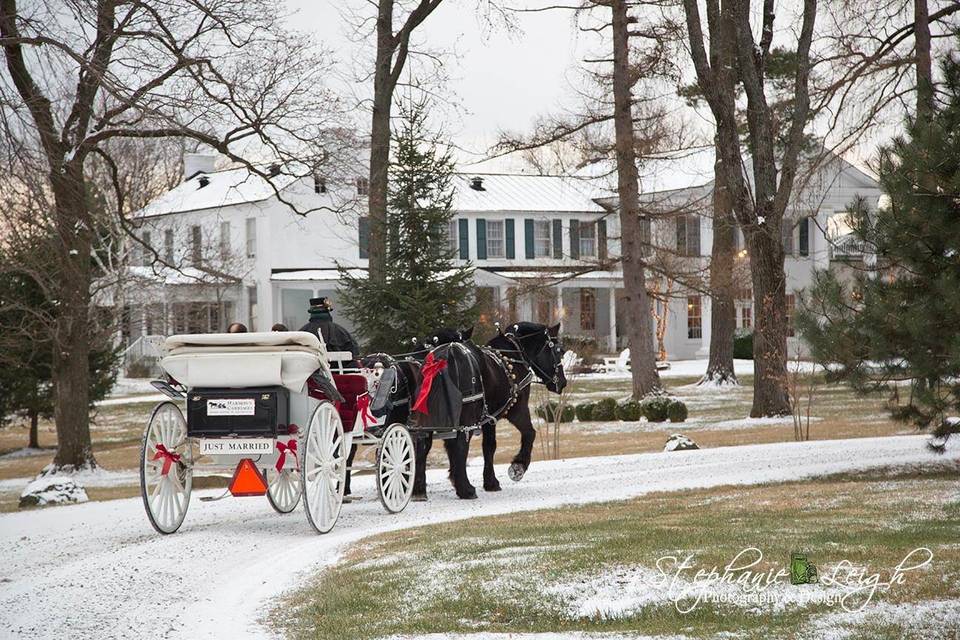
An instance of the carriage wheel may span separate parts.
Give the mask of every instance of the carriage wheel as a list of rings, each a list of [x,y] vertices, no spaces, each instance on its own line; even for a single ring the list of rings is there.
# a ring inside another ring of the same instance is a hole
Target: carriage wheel
[[[385,509],[391,513],[397,513],[403,510],[411,500],[416,463],[413,440],[407,428],[400,424],[393,424],[384,432],[378,452],[377,477],[377,487],[380,500]]]
[[[163,534],[175,533],[182,523],[188,508],[192,485],[192,449],[187,436],[187,426],[179,407],[171,402],[163,402],[156,406],[147,425],[142,443],[140,465],[141,494],[148,519],[155,530]]]
[[[284,514],[292,512],[299,503],[301,496],[301,476],[299,470],[283,469],[278,473],[271,467],[267,472],[268,487],[267,498],[272,508],[279,513]]]
[[[306,515],[309,522],[319,533],[327,533],[333,528],[339,515],[342,504],[346,474],[346,449],[343,427],[337,411],[330,402],[322,402],[312,415],[304,437],[305,446],[303,460],[301,466],[301,483]]]

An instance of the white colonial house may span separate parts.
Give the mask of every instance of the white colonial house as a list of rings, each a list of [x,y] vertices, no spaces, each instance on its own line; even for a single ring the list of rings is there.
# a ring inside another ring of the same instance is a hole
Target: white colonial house
[[[295,329],[306,322],[308,299],[320,295],[340,299],[338,265],[363,271],[367,265],[366,179],[358,177],[350,192],[328,190],[321,179],[287,179],[280,173],[270,183],[244,169],[214,170],[213,156],[194,154],[186,157],[185,181],[135,214],[139,235],[130,285],[116,304],[125,307],[123,338],[133,345],[144,336],[221,330],[231,321],[245,322],[252,330],[268,330],[276,322]],[[458,259],[474,264],[477,295],[485,302],[483,322],[528,319],[545,323],[561,321],[564,334],[594,338],[602,351],[612,352],[621,347],[617,301],[623,285],[618,262],[620,233],[615,201],[592,180],[522,174],[469,173],[455,177],[454,217],[447,235]],[[712,159],[708,151],[660,159],[645,166],[641,182],[645,210],[651,214],[643,225],[653,250],[668,253],[688,264],[706,266],[712,240],[710,205]],[[864,198],[874,208],[880,191],[872,178],[838,158],[813,176],[791,207],[791,231],[785,235],[789,294],[809,285],[814,268],[828,268],[835,257],[836,218],[856,195]],[[688,358],[706,353],[709,345],[710,299],[676,286],[658,312],[668,309],[664,345],[670,359]],[[738,324],[750,328],[752,316],[748,289],[738,303]],[[178,269],[157,268],[156,255]],[[350,327],[350,320],[341,315],[337,320]]]

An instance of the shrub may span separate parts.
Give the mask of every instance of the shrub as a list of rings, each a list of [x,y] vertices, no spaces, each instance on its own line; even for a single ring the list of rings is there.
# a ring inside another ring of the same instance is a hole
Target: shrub
[[[665,396],[657,395],[653,395],[643,399],[640,404],[640,410],[649,422],[665,422],[668,418],[668,410],[671,399]]]
[[[617,418],[622,421],[627,421],[634,422],[638,421],[642,415],[641,407],[639,402],[631,399],[620,403],[617,407]]]
[[[677,399],[671,399],[667,409],[669,420],[672,422],[684,422],[688,416],[688,410],[686,404]]]
[[[617,419],[617,403],[615,399],[611,398],[604,398],[596,403],[593,410],[593,421],[611,421]]]
[[[733,357],[739,359],[753,359],[753,333],[745,330],[741,330],[736,333],[734,338]]]
[[[556,401],[550,401],[536,408],[536,415],[548,422],[555,422],[559,405]],[[565,405],[560,413],[560,422],[564,423],[573,421],[575,411],[573,407],[569,405]]]
[[[593,414],[596,403],[592,402],[585,402],[576,406],[575,413],[578,420],[583,422],[593,421]]]

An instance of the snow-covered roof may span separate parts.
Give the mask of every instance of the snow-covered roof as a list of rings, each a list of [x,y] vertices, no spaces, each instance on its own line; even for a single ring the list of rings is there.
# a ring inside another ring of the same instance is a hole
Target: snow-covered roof
[[[340,278],[340,272],[336,269],[305,269],[303,270],[297,270],[277,272],[271,275],[271,281],[338,281]],[[366,269],[349,269],[348,272],[352,277],[360,277],[366,273]]]
[[[491,212],[514,211],[547,212],[588,212],[605,213],[603,207],[596,203],[583,185],[579,185],[576,180],[560,176],[546,176],[530,174],[461,173],[456,175],[454,180],[455,190],[453,209],[459,212]],[[480,178],[482,189],[473,188],[474,178]]]
[[[698,187],[711,183],[714,178],[714,164],[715,160],[714,147],[710,147],[670,152],[643,159],[638,165],[640,194],[646,194]]]
[[[281,174],[271,179],[273,184],[258,175],[252,173],[245,167],[206,173],[199,173],[155,199],[142,209],[134,214],[134,217],[147,217],[189,211],[193,211],[262,201],[274,195],[276,191],[284,189],[297,179],[293,176]],[[200,185],[202,179],[208,181],[205,186]]]
[[[193,267],[185,267],[177,269],[167,267],[131,266],[128,273],[132,279],[145,283],[153,284],[176,285],[227,283],[237,279],[222,275],[218,275]]]

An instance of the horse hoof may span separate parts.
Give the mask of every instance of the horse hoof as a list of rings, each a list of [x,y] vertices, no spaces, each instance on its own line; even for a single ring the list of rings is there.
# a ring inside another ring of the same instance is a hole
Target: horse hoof
[[[458,493],[458,497],[461,499],[468,500],[477,499],[476,489],[472,488],[468,491],[463,493]]]
[[[512,463],[508,469],[508,475],[513,482],[518,482],[522,479],[524,475],[526,470],[524,466],[520,463]]]
[[[488,484],[484,484],[484,490],[488,492],[494,492],[501,491],[501,487],[500,483],[495,481],[495,482]]]
[[[428,498],[426,494],[413,494],[411,497],[411,501],[416,502],[427,502]]]

